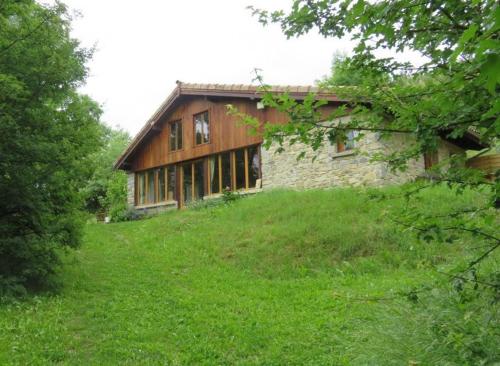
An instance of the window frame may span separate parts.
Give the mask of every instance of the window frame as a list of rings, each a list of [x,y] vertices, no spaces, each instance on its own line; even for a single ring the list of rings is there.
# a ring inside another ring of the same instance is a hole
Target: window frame
[[[229,153],[230,165],[230,171],[231,191],[243,191],[257,188],[255,187],[250,187],[250,162],[248,149],[254,147],[258,148],[257,152],[259,157],[258,176],[257,180],[262,178],[261,155],[260,145],[251,145],[238,149],[219,153],[214,155],[216,159],[219,169],[218,168],[219,182],[219,192],[212,192],[211,181],[211,172],[208,168],[207,175],[207,180],[208,186],[207,195],[215,195],[222,194],[224,189],[223,185],[222,166],[222,154]],[[245,186],[241,188],[237,189],[236,162],[236,151],[238,151],[243,149],[244,159],[244,178]],[[206,157],[208,167],[210,163],[210,159],[213,155]]]
[[[354,130],[349,130],[346,134],[346,139],[342,140],[341,139],[337,139],[337,143],[336,147],[337,153],[349,152],[355,150],[356,148],[356,139],[358,135],[358,131]],[[352,145],[353,146],[349,147],[348,146],[349,141]],[[352,137],[348,136],[351,134]]]
[[[180,151],[184,149],[184,143],[183,134],[184,130],[183,125],[183,121],[182,119],[183,118],[171,121],[168,122],[168,152],[170,153]],[[177,127],[176,131],[175,140],[175,147],[174,149],[171,143],[172,131],[172,125],[176,125],[180,126],[181,131],[179,136],[178,132],[179,128]],[[179,137],[180,135],[181,146],[179,149]]]
[[[211,117],[209,109],[193,114],[193,146],[200,146],[204,145],[212,143],[211,142]],[[203,127],[203,123],[202,126],[202,131],[201,129],[202,135],[202,142],[197,144],[196,139],[196,118],[197,116],[205,114],[206,113],[208,121],[207,120],[208,128],[208,140],[205,142],[203,142],[203,131],[204,133]]]

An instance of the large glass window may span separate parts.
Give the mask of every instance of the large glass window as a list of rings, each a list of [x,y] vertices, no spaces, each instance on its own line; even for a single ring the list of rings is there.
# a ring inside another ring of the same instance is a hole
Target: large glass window
[[[244,148],[239,150],[234,151],[235,163],[235,175],[236,175],[235,179],[236,189],[243,189],[246,187],[245,164],[245,152]]]
[[[219,155],[217,155],[209,158],[209,168],[210,190],[212,194],[220,193],[220,178],[219,159]]]
[[[137,201],[138,205],[145,204],[146,196],[146,183],[145,174],[146,173],[142,172],[141,173],[137,173],[136,178],[137,176]]]
[[[170,125],[169,146],[169,151],[173,151],[177,150],[182,149],[182,124],[180,119],[179,121],[171,122]]]
[[[192,165],[193,164],[189,163],[182,166],[183,170],[183,183],[182,185],[184,202],[187,203],[192,201],[193,194],[192,193],[192,184],[193,180],[192,173]]]
[[[155,170],[151,170],[146,173],[147,175],[147,203],[154,203],[155,201]]]
[[[194,115],[195,144],[197,145],[200,144],[209,143],[210,137],[209,115],[208,112],[205,112]]]
[[[248,147],[248,176],[249,174],[248,180],[249,188],[255,188],[257,180],[260,178],[260,161],[259,150],[258,146]]]
[[[205,183],[204,162],[202,161],[197,161],[194,163],[194,182],[193,189],[194,199],[201,199],[204,197],[205,193]]]
[[[230,190],[232,189],[232,185],[231,162],[231,153],[227,152],[220,155],[221,162],[222,178],[222,188],[225,190]]]
[[[166,178],[166,170],[165,168],[161,168],[159,169],[158,170],[158,202],[162,202],[166,200],[166,196],[165,194],[166,190],[166,186],[165,182]]]
[[[176,200],[176,167],[175,165],[171,165],[166,168],[167,172],[167,200],[171,201],[172,200]]]

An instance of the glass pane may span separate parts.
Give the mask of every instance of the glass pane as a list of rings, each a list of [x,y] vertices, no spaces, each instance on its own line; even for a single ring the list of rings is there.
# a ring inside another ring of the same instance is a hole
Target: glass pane
[[[160,168],[158,171],[158,201],[161,201],[159,202],[165,201],[165,168]]]
[[[205,188],[205,180],[204,165],[203,161],[198,161],[194,163],[195,176],[194,179],[194,200],[203,199],[204,195]]]
[[[219,180],[219,160],[218,156],[213,156],[209,158],[209,168],[210,182],[211,192],[212,194],[219,193],[220,193]]]
[[[249,168],[248,166],[249,180],[249,188],[254,188],[256,185],[256,180],[260,178],[260,166],[259,147],[255,146],[253,147],[248,148],[248,160]]]
[[[226,190],[230,190],[232,189],[231,178],[231,170],[230,157],[230,153],[224,153],[220,155],[221,159],[222,167],[222,188]]]
[[[196,116],[195,125],[195,143],[198,144],[202,144],[202,123]]]
[[[192,166],[190,163],[188,164],[183,165],[183,192],[184,202],[187,203],[191,201],[192,201],[192,173],[191,166]]]
[[[179,120],[176,124],[177,128],[176,132],[177,136],[177,144],[176,148],[178,149],[182,149],[183,144],[182,139],[182,122],[180,121]]]
[[[358,135],[358,132],[356,131],[349,131],[346,135],[347,138],[345,144],[345,150],[351,150],[355,148],[355,140]]]
[[[176,189],[175,191],[176,185],[176,165],[172,165],[167,167],[167,200],[176,200]]]
[[[139,204],[144,204],[145,202],[145,196],[146,186],[145,177],[145,173],[138,173],[137,178],[138,176],[138,198]]]
[[[245,164],[244,149],[239,150],[235,151],[236,171],[236,189],[243,189],[246,187],[245,178]]]
[[[176,140],[176,136],[177,124],[175,123],[171,123],[170,126],[170,133],[169,146],[169,150],[171,151],[176,150],[176,145],[177,141]]]
[[[206,113],[203,113],[203,141],[204,143],[208,143],[209,141],[209,125],[208,112],[204,112]]]
[[[148,182],[147,201],[149,203],[154,203],[155,201],[155,172],[152,170],[151,170],[147,172],[148,178]]]

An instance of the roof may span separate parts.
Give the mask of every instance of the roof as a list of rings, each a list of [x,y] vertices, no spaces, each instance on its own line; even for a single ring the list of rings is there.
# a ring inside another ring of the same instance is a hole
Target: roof
[[[259,99],[263,93],[258,86],[254,85],[232,84],[211,84],[185,83],[177,81],[177,86],[148,120],[142,128],[133,139],[131,143],[114,164],[114,168],[120,168],[126,160],[136,149],[140,143],[169,110],[173,107],[176,101],[182,96],[203,96],[226,97],[231,97],[255,99]],[[330,101],[346,101],[339,98],[334,94],[312,86],[299,86],[284,85],[280,86],[271,86],[268,91],[275,93],[288,93],[295,99],[302,99],[310,93],[315,93],[318,99]]]
[[[211,84],[185,83],[177,81],[177,86],[148,120],[142,128],[133,139],[129,146],[115,162],[114,167],[118,169],[124,164],[126,160],[136,149],[140,143],[170,109],[174,107],[176,102],[182,96],[201,96],[224,97],[233,97],[255,99],[259,99],[263,93],[258,86],[254,85],[232,84]],[[313,86],[283,86],[271,86],[266,91],[278,94],[281,93],[289,93],[291,97],[300,100],[304,98],[310,93],[315,93],[317,98],[333,102],[347,102],[347,100],[339,98],[334,94]],[[466,149],[480,149],[486,147],[481,141],[477,132],[469,130],[460,138],[451,141]],[[443,131],[443,138],[446,132],[447,131]]]

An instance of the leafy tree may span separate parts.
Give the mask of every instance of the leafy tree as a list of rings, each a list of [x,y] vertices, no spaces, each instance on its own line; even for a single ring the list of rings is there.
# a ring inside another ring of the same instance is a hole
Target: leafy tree
[[[264,104],[289,114],[290,122],[282,125],[267,123],[261,128],[257,120],[230,107],[230,112],[238,115],[248,124],[264,134],[265,147],[278,146],[277,151],[283,151],[288,144],[302,143],[316,150],[328,142],[333,143],[345,139],[348,131],[359,131],[358,140],[368,133],[376,132],[383,138],[391,138],[395,133],[409,135],[408,143],[398,151],[386,152],[373,156],[373,160],[384,161],[395,171],[407,169],[408,162],[428,152],[436,151],[441,138],[461,138],[467,133],[474,133],[489,147],[475,154],[485,154],[495,149],[500,132],[500,6],[496,0],[444,0],[440,1],[422,0],[294,0],[291,9],[273,11],[251,8],[262,24],[277,23],[287,37],[300,36],[314,30],[326,37],[338,38],[349,36],[356,44],[352,56],[337,58],[334,62],[331,76],[320,82],[321,87],[329,89],[350,102],[325,117],[319,110],[326,103],[311,95],[301,102],[294,101],[288,94],[273,95],[258,73],[255,79],[262,84]],[[500,292],[500,275],[494,259],[488,262],[500,245],[498,233],[499,172],[489,177],[482,172],[464,167],[465,155],[453,157],[434,168],[432,179],[403,187],[402,192],[407,199],[406,209],[391,219],[418,233],[424,241],[448,243],[472,237],[478,245],[471,250],[473,259],[445,275],[451,277],[460,300],[442,303],[463,303],[477,297],[484,308],[473,316],[476,326],[471,334],[482,334],[488,325],[480,317],[495,319]],[[458,194],[469,189],[483,192],[485,200],[478,200],[475,205],[433,215],[417,209],[421,191],[438,184],[446,184]],[[494,362],[486,354],[492,354],[476,344],[474,348],[457,342],[449,345],[466,354],[471,364]],[[411,50],[413,59],[399,61],[393,57],[377,57],[380,48],[405,56]],[[456,339],[466,337],[457,321],[446,325]],[[434,286],[425,286],[407,295],[413,302]],[[376,194],[378,199],[391,199],[391,196]],[[337,119],[350,114],[351,119]]]
[[[364,73],[357,70],[349,67],[349,61],[348,56],[344,53],[335,53],[332,62],[330,75],[323,78],[322,80],[318,81],[319,86],[323,89],[327,90],[339,86],[352,86],[361,85],[363,82]]]
[[[263,99],[264,104],[290,114],[290,123],[282,125],[266,123],[263,130],[266,146],[278,144],[278,151],[282,151],[286,143],[303,143],[317,150],[327,141],[333,144],[352,130],[360,131],[359,140],[368,132],[378,132],[382,138],[390,138],[394,133],[409,134],[413,139],[401,150],[377,154],[373,159],[387,162],[393,170],[406,170],[408,161],[421,157],[423,153],[436,151],[441,138],[461,138],[467,133],[476,133],[488,147],[481,154],[493,149],[500,133],[500,6],[496,1],[486,0],[462,1],[381,0],[376,2],[361,0],[295,0],[290,11],[270,11],[250,8],[263,24],[278,23],[287,37],[300,36],[314,29],[326,37],[340,38],[349,35],[356,43],[352,56],[334,60],[333,75],[319,84],[351,102],[325,117],[318,109],[326,103],[312,95],[299,103],[286,94],[282,95],[264,94]],[[452,241],[460,235],[471,234],[490,243],[486,256],[500,246],[500,238],[482,225],[482,221],[493,222],[498,215],[494,207],[499,201],[499,185],[498,174],[492,181],[479,171],[464,168],[465,156],[455,156],[435,169],[432,180],[414,189],[415,194],[431,184],[446,183],[459,192],[469,188],[484,190],[489,198],[483,204],[447,215],[444,219],[419,215],[410,209],[407,213],[407,220],[401,223],[417,231],[426,240]],[[402,53],[413,51],[421,56],[418,62],[401,62],[392,57],[381,58],[376,56],[378,48]],[[250,117],[240,114],[248,124],[257,127],[258,122]],[[327,123],[347,114],[352,118]],[[262,76],[256,75],[265,92],[269,88],[262,83]],[[440,169],[446,164],[450,169]],[[353,74],[353,82],[347,78]]]
[[[90,154],[100,146],[103,129],[99,121],[101,111],[98,105],[88,97],[79,95],[76,90],[85,80],[87,73],[85,64],[91,55],[91,51],[79,47],[78,42],[70,37],[70,18],[64,5],[59,3],[53,6],[41,5],[32,0],[3,0],[0,4],[0,202],[0,295],[11,292],[23,292],[27,288],[40,288],[51,283],[59,263],[58,253],[62,248],[75,248],[80,240],[82,199],[79,190],[91,174]]]
[[[126,209],[126,174],[122,171],[117,171],[112,168],[115,161],[121,153],[128,145],[130,141],[130,135],[125,131],[121,129],[106,128],[105,135],[105,141],[101,149],[92,154],[90,158],[95,167],[91,178],[83,190],[85,201],[85,205],[87,210],[94,213],[108,211],[112,208],[115,218],[122,211]]]

